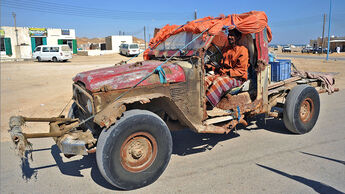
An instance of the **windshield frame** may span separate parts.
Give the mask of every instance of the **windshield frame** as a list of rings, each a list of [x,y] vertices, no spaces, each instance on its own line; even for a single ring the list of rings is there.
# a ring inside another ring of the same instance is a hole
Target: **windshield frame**
[[[186,48],[182,50],[182,48],[188,44],[189,42],[193,40],[193,39],[188,42],[187,42],[179,48],[172,49],[166,50],[160,50],[156,48],[163,43],[158,44],[154,49],[149,50],[148,55],[149,56],[156,58],[164,58],[169,57],[173,55],[176,57],[187,57],[198,56],[200,52],[199,51],[208,47],[214,36],[215,35],[210,35],[208,34],[206,38],[203,38],[203,36],[198,37],[201,39],[202,39],[203,43],[202,46],[201,46],[196,49],[190,49],[189,45],[187,48]],[[194,38],[201,34],[193,34],[193,38]],[[177,51],[182,51],[177,53],[176,54]],[[180,32],[183,33],[185,32]],[[163,41],[164,42],[167,40]]]

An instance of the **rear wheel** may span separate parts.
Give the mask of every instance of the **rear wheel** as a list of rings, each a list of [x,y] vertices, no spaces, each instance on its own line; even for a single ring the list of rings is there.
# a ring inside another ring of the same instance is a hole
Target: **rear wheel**
[[[320,102],[319,95],[315,88],[308,85],[300,85],[293,88],[289,93],[286,100],[284,107],[283,118],[284,123],[287,129],[292,132],[298,134],[302,134],[307,133],[312,130],[317,121],[320,109]]]
[[[37,57],[38,62],[39,62],[43,61],[41,59],[41,57]]]
[[[57,62],[58,61],[56,57],[53,57],[52,60],[53,62]]]
[[[103,130],[98,140],[96,155],[97,163],[100,171],[103,176],[108,182],[117,187],[128,190],[134,189],[148,185],[152,183],[159,178],[167,166],[172,152],[172,140],[170,132],[164,121],[154,113],[144,110],[131,110],[125,112],[122,118],[116,122],[116,124],[107,129]]]

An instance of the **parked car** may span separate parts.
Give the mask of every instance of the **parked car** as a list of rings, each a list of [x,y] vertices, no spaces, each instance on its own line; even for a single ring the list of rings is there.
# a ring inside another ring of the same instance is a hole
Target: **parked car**
[[[67,61],[67,60],[72,58],[72,51],[68,45],[55,45],[53,46],[41,45],[36,47],[33,53],[33,58],[38,60],[39,61],[55,61],[53,62],[62,61]]]
[[[303,53],[313,53],[313,49],[314,51],[313,47],[307,46],[305,47],[300,51]]]
[[[288,46],[284,46],[282,49],[283,54],[285,52],[291,53],[291,48]]]
[[[120,48],[120,54],[128,56],[132,55],[136,55],[139,54],[140,50],[139,45],[137,44],[121,44],[119,48]]]
[[[327,53],[327,48],[322,49],[320,46],[319,48],[317,48],[313,49],[312,53],[315,54]],[[329,53],[332,53],[331,49],[330,51],[329,49]]]
[[[274,51],[278,50],[278,46],[276,45],[272,48],[274,48]]]

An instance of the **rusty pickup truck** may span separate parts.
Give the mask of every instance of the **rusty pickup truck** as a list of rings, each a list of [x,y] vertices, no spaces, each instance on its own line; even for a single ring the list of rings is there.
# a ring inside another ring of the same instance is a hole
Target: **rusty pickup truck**
[[[271,38],[271,33],[266,21],[262,19],[262,12],[250,12],[243,14],[235,14],[215,18],[208,17],[189,22],[185,25],[175,26],[168,25],[159,30],[150,43],[150,48],[144,52],[144,61],[133,63],[122,62],[109,67],[78,73],[73,79],[73,102],[67,116],[47,118],[30,118],[22,116],[14,116],[10,118],[10,134],[18,149],[23,152],[30,147],[29,138],[53,137],[61,151],[68,157],[75,155],[85,155],[95,153],[98,166],[101,173],[108,182],[117,187],[128,190],[142,187],[152,183],[158,179],[168,165],[172,152],[172,139],[170,131],[176,128],[188,128],[197,133],[213,133],[226,135],[240,123],[246,127],[248,119],[256,115],[261,114],[283,120],[287,129],[293,133],[303,134],[312,130],[319,116],[320,106],[319,93],[325,92],[325,83],[319,79],[311,79],[301,76],[297,76],[271,83],[268,59],[268,43]],[[222,44],[226,40],[226,30],[235,28],[242,32],[242,44],[248,48],[250,66],[248,70],[249,78],[243,85],[228,92],[215,107],[210,108],[206,106],[206,89],[203,81],[208,72],[204,65],[211,62],[220,62],[222,55]],[[50,126],[50,133],[23,133],[21,126],[26,122],[48,122]],[[254,15],[263,25],[254,22],[257,28],[247,29],[243,22],[253,20]],[[243,20],[235,19],[239,17]]]

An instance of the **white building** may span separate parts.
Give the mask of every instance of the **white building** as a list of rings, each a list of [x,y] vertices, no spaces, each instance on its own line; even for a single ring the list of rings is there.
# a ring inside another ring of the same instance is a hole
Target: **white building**
[[[113,36],[109,36],[105,38],[106,46],[106,50],[111,50],[117,53],[119,53],[119,46],[124,43],[128,43],[129,44],[133,43],[133,36],[127,35],[115,35]]]
[[[1,58],[31,58],[33,50],[40,45],[49,45],[68,44],[73,51],[73,53],[77,53],[77,46],[75,33],[75,29],[66,29],[44,28],[37,28],[21,27],[17,27],[17,33],[14,27],[2,26],[0,30],[1,38]]]

